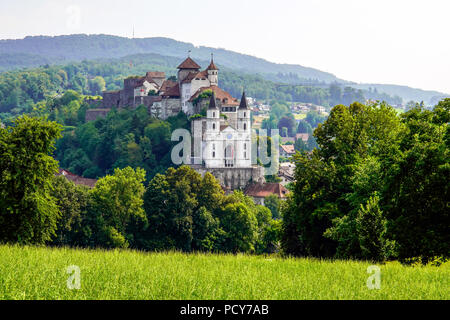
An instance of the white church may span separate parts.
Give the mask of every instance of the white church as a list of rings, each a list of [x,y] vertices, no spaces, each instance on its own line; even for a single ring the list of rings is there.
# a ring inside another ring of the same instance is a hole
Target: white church
[[[251,182],[264,182],[264,168],[252,164],[252,146],[251,111],[248,107],[244,91],[239,105],[230,106],[226,105],[218,106],[218,101],[213,90],[211,95],[206,117],[195,119],[191,121],[191,128],[193,139],[193,147],[192,167],[203,174],[207,171],[212,173],[224,186],[230,189],[244,188]]]

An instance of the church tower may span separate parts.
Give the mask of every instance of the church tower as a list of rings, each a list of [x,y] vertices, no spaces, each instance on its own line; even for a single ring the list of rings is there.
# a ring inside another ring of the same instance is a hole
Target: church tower
[[[207,110],[207,130],[211,132],[217,132],[218,134],[220,127],[220,111],[218,107],[217,108],[216,100],[214,92],[213,92],[210,98],[210,101],[209,106]]]
[[[250,110],[248,107],[246,98],[245,91],[244,91],[241,98],[240,104],[238,110],[238,119],[237,128],[239,131],[250,132]]]
[[[222,141],[217,139],[220,133],[220,110],[217,106],[214,91],[211,96],[209,106],[207,110],[206,124],[205,141],[205,146],[203,156],[204,161],[206,167],[219,167],[221,164],[222,151],[221,153],[222,145]]]
[[[219,70],[214,63],[213,58],[213,54],[211,54],[211,60],[210,64],[206,70],[207,70],[208,76],[208,80],[209,80],[211,85],[219,86],[218,85],[218,70]]]
[[[238,152],[237,157],[238,165],[241,167],[251,167],[251,157],[252,153],[251,148],[251,131],[250,110],[248,107],[245,92],[245,90],[242,95],[239,107],[237,111],[238,115],[237,120],[237,130],[241,135],[237,142],[237,148]]]

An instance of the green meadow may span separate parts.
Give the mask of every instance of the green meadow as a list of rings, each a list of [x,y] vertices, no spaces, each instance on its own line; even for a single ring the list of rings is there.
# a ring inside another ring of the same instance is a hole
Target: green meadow
[[[0,299],[249,299],[253,300],[266,299],[444,299],[450,299],[450,262],[439,266],[404,266],[396,262],[377,265],[380,269],[380,289],[368,289],[367,284],[369,262],[270,257],[245,255],[162,253],[147,253],[128,250],[91,250],[79,249],[11,246],[3,245],[0,249]],[[80,270],[80,289],[68,289],[67,281],[71,274],[67,272],[67,266],[76,265]]]

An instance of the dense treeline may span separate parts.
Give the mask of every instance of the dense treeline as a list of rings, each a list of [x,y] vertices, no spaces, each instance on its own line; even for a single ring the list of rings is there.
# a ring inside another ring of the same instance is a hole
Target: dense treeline
[[[57,123],[26,116],[19,117],[12,126],[0,129],[0,204],[3,209],[0,213],[0,242],[39,243],[88,247],[126,247],[147,250],[167,250],[264,253],[275,251],[281,238],[281,248],[285,254],[301,256],[351,258],[381,261],[388,259],[425,262],[448,259],[450,244],[448,229],[450,225],[448,183],[450,173],[449,144],[450,99],[444,99],[431,111],[418,106],[400,116],[387,104],[365,106],[356,102],[349,106],[339,105],[333,108],[329,117],[313,131],[318,145],[311,153],[300,152],[295,157],[295,181],[287,201],[281,205],[275,201],[266,207],[255,205],[252,199],[238,191],[226,196],[215,178],[209,174],[202,176],[188,167],[170,168],[153,176],[146,187],[145,182],[147,174],[144,169],[125,166],[100,179],[92,189],[74,185],[63,177],[54,177],[58,163],[51,156],[61,129]],[[110,127],[119,126],[122,115],[112,113]],[[94,124],[100,128],[110,120],[104,119]],[[274,220],[280,211],[282,220]]]
[[[410,258],[419,258],[424,262],[440,257],[448,258],[450,254],[450,237],[448,231],[450,225],[448,183],[450,177],[449,144],[450,99],[444,99],[431,111],[418,106],[400,116],[386,104],[366,106],[355,102],[348,107],[340,105],[333,108],[327,120],[314,131],[319,147],[310,154],[300,153],[295,158],[296,165],[294,191],[283,210],[283,235],[282,244],[286,253],[297,255],[381,260],[397,258],[406,261]]]
[[[266,207],[255,205],[252,199],[237,191],[227,197],[215,178],[208,172],[203,177],[189,166],[182,166],[177,169],[170,168],[163,174],[158,174],[144,187],[146,172],[141,168],[134,169],[128,166],[122,169],[116,168],[113,174],[100,178],[93,189],[75,185],[62,176],[55,176],[58,163],[50,155],[54,148],[55,139],[59,138],[61,127],[54,122],[23,116],[16,119],[14,126],[0,129],[0,204],[3,209],[0,213],[0,242],[27,244],[43,244],[77,246],[81,247],[130,248],[145,250],[169,250],[225,252],[273,252],[278,246],[280,222],[273,220],[271,211]]]

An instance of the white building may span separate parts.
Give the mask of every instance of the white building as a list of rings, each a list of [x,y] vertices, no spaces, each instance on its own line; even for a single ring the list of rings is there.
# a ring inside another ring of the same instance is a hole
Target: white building
[[[222,113],[222,111],[225,107],[219,108],[216,99],[214,91],[211,96],[206,118],[196,119],[192,121],[192,129],[195,137],[201,137],[201,151],[204,168],[251,168],[251,131],[250,112],[245,97],[245,93],[243,93],[239,107]],[[222,115],[227,114],[226,118]]]

